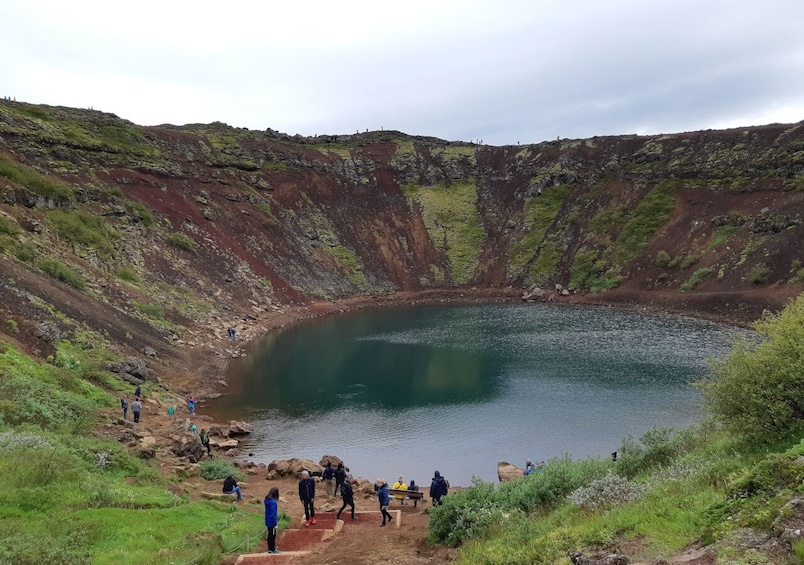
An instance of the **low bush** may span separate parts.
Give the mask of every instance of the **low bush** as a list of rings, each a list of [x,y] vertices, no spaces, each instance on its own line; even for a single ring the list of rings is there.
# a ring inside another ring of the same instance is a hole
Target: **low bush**
[[[37,264],[39,269],[53,278],[60,281],[77,290],[82,291],[86,289],[86,283],[84,279],[78,271],[72,267],[58,260],[44,259]]]
[[[174,232],[168,236],[168,240],[174,245],[179,248],[190,252],[195,252],[197,248],[197,243],[192,239],[186,235],[178,232]]]
[[[201,477],[208,481],[222,479],[230,475],[236,475],[236,469],[232,462],[217,459],[203,461],[199,464],[201,469],[200,471]]]
[[[610,507],[634,501],[644,494],[646,487],[617,475],[608,475],[602,478],[594,480],[587,486],[578,488],[567,497],[576,506],[584,508]]]
[[[688,281],[687,281],[681,285],[680,290],[683,292],[687,292],[693,289],[712,273],[714,269],[708,268],[702,268],[695,271]]]

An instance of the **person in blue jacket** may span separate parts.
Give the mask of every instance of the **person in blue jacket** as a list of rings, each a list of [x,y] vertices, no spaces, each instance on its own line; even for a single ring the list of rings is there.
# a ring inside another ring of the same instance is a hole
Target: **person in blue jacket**
[[[441,476],[440,472],[437,469],[431,482],[430,493],[430,498],[431,496],[433,506],[440,506],[442,503],[441,497],[448,495],[448,483],[445,478]]]
[[[390,502],[387,483],[383,478],[378,478],[374,486],[378,496],[379,504],[383,519],[381,527],[386,525],[386,518],[388,523],[392,523],[393,519],[388,511],[388,507]]]
[[[276,547],[276,543],[278,524],[278,505],[279,493],[277,487],[272,487],[264,499],[265,513],[265,525],[267,529],[267,537],[268,553],[277,554],[281,552]]]

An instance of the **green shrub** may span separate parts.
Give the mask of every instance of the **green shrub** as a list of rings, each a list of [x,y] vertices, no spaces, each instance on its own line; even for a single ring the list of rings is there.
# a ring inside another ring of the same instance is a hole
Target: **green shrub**
[[[646,487],[618,475],[608,475],[602,478],[594,480],[587,486],[580,487],[568,496],[571,502],[576,506],[583,508],[607,508],[634,501],[644,494]]]
[[[12,236],[21,233],[22,231],[18,224],[9,219],[4,216],[0,215],[0,234],[10,235]]]
[[[670,463],[678,453],[680,446],[680,439],[677,439],[673,428],[654,428],[647,432],[638,440],[629,435],[624,439],[620,449],[620,456],[617,462],[617,473],[625,477],[633,478],[640,474],[650,470]]]
[[[80,291],[86,290],[86,282],[79,272],[70,266],[57,260],[44,259],[37,264],[38,268],[53,278],[62,282]]]
[[[661,249],[657,254],[655,262],[656,266],[662,268],[667,268],[670,266],[672,259],[670,255],[666,252]]]
[[[713,269],[709,268],[702,268],[695,271],[688,281],[687,281],[681,285],[680,289],[683,293],[691,290],[695,288],[701,282],[713,272]]]
[[[765,339],[756,345],[743,340],[736,341],[730,354],[724,360],[711,360],[708,376],[698,384],[704,395],[708,411],[734,432],[757,444],[766,444],[786,436],[804,423],[804,328],[804,293],[777,314],[766,313],[753,327]]]
[[[148,317],[157,320],[165,320],[165,315],[164,308],[158,304],[154,304],[140,303],[136,301],[131,301],[131,304],[138,310]]]
[[[769,268],[762,265],[758,265],[752,269],[749,273],[747,278],[749,282],[753,285],[759,285],[767,282],[769,276],[771,272]]]
[[[115,276],[124,281],[136,284],[136,283],[140,282],[139,274],[138,276],[137,271],[130,267],[122,267],[115,270]]]
[[[141,223],[146,227],[149,227],[155,223],[155,219],[151,211],[142,204],[138,202],[136,202],[131,205],[132,210],[132,214],[135,219]]]
[[[27,263],[31,263],[35,259],[37,255],[37,251],[35,246],[31,244],[27,243],[23,243],[16,245],[13,251],[14,256],[19,260]]]
[[[174,232],[168,236],[168,240],[173,244],[181,249],[191,252],[195,252],[197,248],[197,243],[185,234]]]
[[[200,473],[203,478],[208,481],[222,479],[230,475],[236,475],[236,469],[232,462],[217,459],[203,461],[199,464],[201,469]]]

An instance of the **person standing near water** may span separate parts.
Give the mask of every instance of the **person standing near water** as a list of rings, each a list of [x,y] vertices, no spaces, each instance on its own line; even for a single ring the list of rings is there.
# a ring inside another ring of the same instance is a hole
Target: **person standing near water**
[[[304,506],[305,520],[305,527],[316,524],[315,515],[314,498],[315,500],[315,482],[313,478],[311,478],[308,471],[304,470],[301,475],[302,477],[299,483],[299,497]]]
[[[388,507],[390,502],[387,483],[383,478],[378,478],[374,486],[376,492],[377,492],[379,504],[383,519],[381,526],[382,527],[386,525],[386,518],[389,523],[393,523],[393,519],[388,511]]]
[[[342,506],[336,515],[336,519],[340,519],[340,515],[348,504],[351,508],[351,519],[354,520],[356,519],[355,514],[355,508],[353,492],[353,487],[350,481],[346,480],[341,486],[341,492],[343,500]]]
[[[335,496],[337,496],[346,478],[346,473],[343,462],[340,462],[334,472],[335,486],[335,491],[334,489]]]
[[[187,401],[188,409],[191,415],[194,415],[195,404],[195,400],[193,396],[190,396]]]
[[[277,554],[281,552],[276,549],[276,542],[278,526],[278,505],[279,493],[277,487],[272,487],[264,499],[265,515],[265,525],[267,529],[267,537],[268,553]]]
[[[325,483],[328,497],[333,497],[334,472],[336,470],[332,467],[332,463],[328,460],[326,466],[322,474],[322,479]]]
[[[442,497],[448,495],[448,483],[445,478],[441,476],[440,472],[436,469],[431,483],[430,492],[430,496],[433,502],[432,503],[433,506],[438,506],[442,505]]]

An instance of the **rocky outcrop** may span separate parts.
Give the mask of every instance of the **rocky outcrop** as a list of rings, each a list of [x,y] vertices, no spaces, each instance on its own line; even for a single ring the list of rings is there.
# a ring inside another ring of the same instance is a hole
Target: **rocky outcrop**
[[[518,479],[524,477],[524,469],[518,467],[507,462],[498,462],[497,467],[498,481],[504,482]]]
[[[277,477],[282,477],[291,476],[300,477],[302,471],[308,471],[311,476],[320,476],[324,469],[321,465],[309,460],[296,458],[286,460],[274,460],[268,466],[269,474],[268,478]]]

